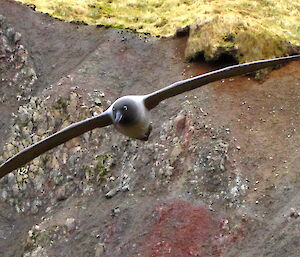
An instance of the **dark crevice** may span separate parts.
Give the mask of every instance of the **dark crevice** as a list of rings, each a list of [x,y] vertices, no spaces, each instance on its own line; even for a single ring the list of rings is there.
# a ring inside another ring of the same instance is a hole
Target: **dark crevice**
[[[192,62],[204,63],[208,63],[215,69],[217,69],[229,66],[238,64],[238,62],[234,56],[230,54],[224,53],[220,54],[218,58],[214,60],[208,61],[206,60],[203,52],[199,52],[191,59],[189,60]]]

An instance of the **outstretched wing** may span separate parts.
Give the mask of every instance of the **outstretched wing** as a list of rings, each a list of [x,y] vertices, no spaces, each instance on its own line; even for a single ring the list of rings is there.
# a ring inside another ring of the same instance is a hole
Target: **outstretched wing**
[[[146,108],[150,110],[156,106],[162,101],[166,99],[177,95],[194,89],[212,82],[222,79],[239,75],[250,73],[257,70],[276,65],[285,63],[291,60],[299,59],[300,55],[296,55],[285,57],[272,59],[256,61],[227,67],[191,78],[173,83],[171,85],[156,91],[145,96],[145,100],[144,100]]]
[[[110,111],[107,110],[101,114],[73,124],[54,134],[26,148],[9,159],[0,166],[0,178],[4,177],[8,173],[22,166],[40,155],[57,146],[66,142],[71,139],[96,128],[108,126],[113,123],[110,115]]]

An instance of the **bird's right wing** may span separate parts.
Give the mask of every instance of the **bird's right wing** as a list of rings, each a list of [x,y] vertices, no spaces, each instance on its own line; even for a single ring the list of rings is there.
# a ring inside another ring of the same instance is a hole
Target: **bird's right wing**
[[[147,109],[150,110],[160,103],[162,101],[166,99],[177,95],[194,89],[212,82],[231,77],[245,74],[253,72],[257,70],[276,65],[285,63],[289,61],[299,59],[300,55],[291,56],[279,58],[264,60],[257,61],[230,66],[194,77],[184,80],[176,82],[166,87],[149,94],[145,95],[144,102]]]
[[[18,168],[19,168],[30,161],[49,150],[57,146],[66,142],[71,139],[76,137],[86,132],[100,127],[104,127],[112,124],[112,121],[109,109],[99,115],[73,124],[38,142],[26,148],[9,159],[0,166],[0,178],[4,177],[5,175]]]

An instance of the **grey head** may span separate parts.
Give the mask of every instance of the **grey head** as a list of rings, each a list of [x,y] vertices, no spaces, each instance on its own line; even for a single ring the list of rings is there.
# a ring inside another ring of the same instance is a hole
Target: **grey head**
[[[151,124],[149,119],[150,113],[149,115],[149,110],[146,109],[144,102],[145,96],[132,95],[130,96],[125,96],[118,99],[113,103],[110,109],[112,121],[116,129],[123,134],[129,137],[138,139],[143,140],[148,140],[151,130]]]
[[[117,101],[113,103],[112,108],[112,119],[114,124],[126,127],[135,124],[141,115],[140,105],[138,103],[134,98],[126,97],[122,97],[117,100]]]

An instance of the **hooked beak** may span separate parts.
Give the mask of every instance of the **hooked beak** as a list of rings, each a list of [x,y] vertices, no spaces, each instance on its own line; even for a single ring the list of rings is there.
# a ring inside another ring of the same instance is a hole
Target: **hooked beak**
[[[118,123],[122,120],[123,116],[121,112],[117,111],[114,118],[114,123]]]

